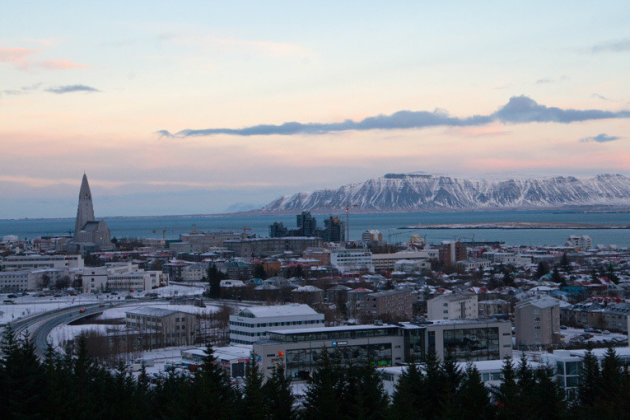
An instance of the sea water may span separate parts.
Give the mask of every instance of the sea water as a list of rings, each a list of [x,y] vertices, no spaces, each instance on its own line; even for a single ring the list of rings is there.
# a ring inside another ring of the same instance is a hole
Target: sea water
[[[369,229],[382,231],[384,240],[390,242],[405,242],[413,234],[419,234],[432,244],[443,240],[484,241],[500,241],[512,245],[562,245],[569,235],[590,235],[594,244],[613,245],[620,247],[630,247],[630,230],[626,229],[432,229],[402,230],[401,227],[422,224],[457,224],[518,222],[569,223],[605,225],[630,225],[630,212],[598,212],[543,210],[525,211],[426,212],[371,214],[350,214],[350,240],[359,240],[362,232]],[[275,221],[282,222],[289,229],[296,229],[296,215],[224,216],[201,216],[110,217],[103,218],[109,226],[113,238],[156,238],[177,239],[181,233],[196,231],[242,231],[262,237],[269,236],[269,225]],[[74,227],[75,218],[61,219],[30,219],[0,220],[0,238],[6,235],[16,235],[20,238],[33,238],[41,236],[70,235]],[[318,227],[324,227],[324,219],[330,215],[315,215]],[[345,224],[346,214],[331,214],[340,217]]]

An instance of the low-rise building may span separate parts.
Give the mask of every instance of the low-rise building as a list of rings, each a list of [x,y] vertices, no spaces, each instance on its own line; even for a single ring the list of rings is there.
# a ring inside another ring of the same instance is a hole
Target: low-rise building
[[[184,312],[167,309],[146,306],[142,306],[126,312],[126,327],[130,330],[137,331],[143,334],[143,341],[145,348],[188,345],[194,344],[197,336],[198,323],[195,315]]]
[[[281,329],[321,327],[324,323],[324,315],[316,312],[309,306],[305,304],[289,304],[287,305],[261,306],[254,306],[243,308],[238,314],[230,315],[230,340],[232,344],[251,344],[259,340],[267,338],[267,331]]]
[[[410,290],[389,290],[372,293],[368,293],[360,309],[359,314],[363,320],[373,319],[372,320],[382,319],[410,320],[413,314],[413,296]]]
[[[469,294],[456,294],[454,295],[442,295],[434,298],[427,301],[427,319],[431,320],[450,319],[462,319],[479,318],[478,299],[477,295]]]
[[[281,330],[269,332],[269,339],[253,343],[253,353],[261,359],[260,366],[261,370],[266,377],[270,377],[278,364],[283,366],[287,376],[296,380],[307,380],[319,366],[324,351],[327,351],[330,357],[338,357],[340,363],[348,364],[373,363],[380,367],[399,365],[412,360],[421,361],[431,351],[442,361],[448,354],[457,361],[500,360],[512,354],[511,324],[507,321],[487,320],[477,320],[440,321],[433,323],[405,323],[394,325],[367,325]]]
[[[18,255],[4,257],[0,263],[3,271],[26,270],[44,269],[48,268],[65,269],[70,269],[83,268],[84,264],[83,258],[79,255],[26,255],[24,256]]]
[[[331,253],[331,265],[336,268],[341,272],[354,271],[366,271],[373,272],[374,268],[372,264],[372,254],[369,250],[363,249],[342,249]]]
[[[515,315],[516,345],[520,347],[548,347],[560,343],[560,307],[559,303],[556,299],[545,296],[546,297],[534,298],[518,303],[515,307]]]

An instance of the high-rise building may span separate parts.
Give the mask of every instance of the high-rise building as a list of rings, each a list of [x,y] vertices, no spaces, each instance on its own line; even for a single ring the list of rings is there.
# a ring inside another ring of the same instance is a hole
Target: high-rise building
[[[316,232],[317,222],[316,224],[316,219],[312,216],[310,212],[305,211],[296,216],[298,229],[298,236],[315,236]]]
[[[325,228],[320,231],[322,239],[326,242],[345,242],[345,237],[344,224],[337,216],[331,216],[324,221]]]

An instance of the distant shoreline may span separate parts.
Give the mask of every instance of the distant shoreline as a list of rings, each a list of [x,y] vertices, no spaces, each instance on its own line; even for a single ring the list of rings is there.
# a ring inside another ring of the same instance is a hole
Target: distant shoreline
[[[590,230],[597,229],[630,229],[630,225],[610,225],[590,224],[568,223],[555,223],[533,222],[500,222],[496,223],[484,223],[462,224],[424,224],[404,226],[398,229],[516,229],[586,229]]]

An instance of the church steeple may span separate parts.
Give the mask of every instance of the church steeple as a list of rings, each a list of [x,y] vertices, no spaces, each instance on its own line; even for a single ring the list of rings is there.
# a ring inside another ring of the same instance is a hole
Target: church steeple
[[[76,221],[75,226],[75,230],[74,234],[76,239],[77,233],[84,227],[87,222],[95,220],[94,212],[93,208],[91,192],[89,186],[86,174],[84,173],[80,189],[79,196],[79,200],[78,204]]]

